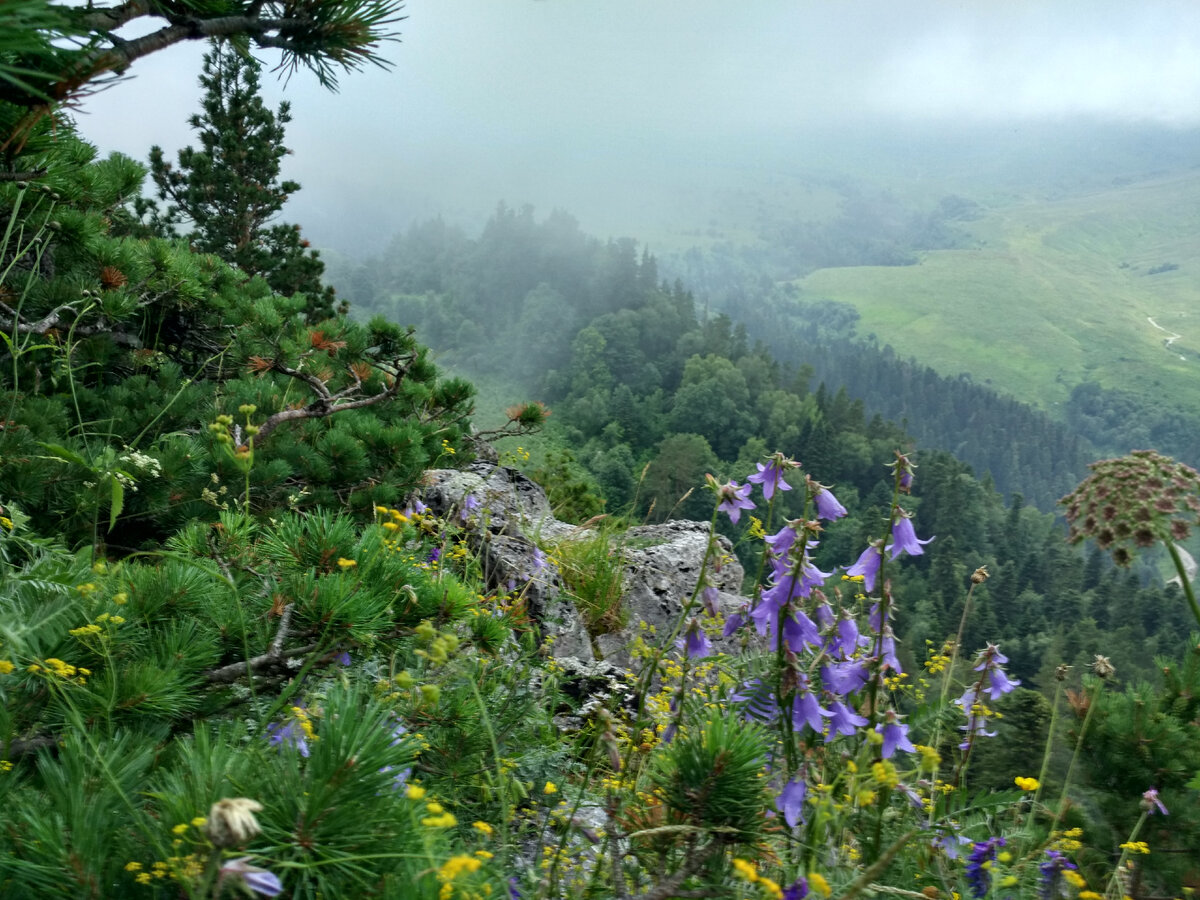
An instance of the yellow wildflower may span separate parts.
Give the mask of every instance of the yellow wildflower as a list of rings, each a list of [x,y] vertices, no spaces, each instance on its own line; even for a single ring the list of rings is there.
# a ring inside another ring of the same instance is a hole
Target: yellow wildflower
[[[748,861],[740,858],[734,858],[732,864],[738,877],[753,883],[759,879],[756,867]]]
[[[832,889],[827,880],[819,873],[811,871],[808,875],[808,882],[810,887],[825,897],[829,897],[832,893]]]
[[[551,781],[547,781],[543,789],[543,793],[547,795],[551,795],[558,792],[557,786]]]
[[[1017,787],[1024,791],[1031,792],[1035,791],[1041,786],[1037,779],[1030,777],[1022,777],[1018,776],[1014,780]]]
[[[10,674],[14,671],[15,667],[11,661],[5,660],[0,660],[0,673],[5,675]]]
[[[343,569],[348,569],[357,566],[357,561],[352,559],[342,558],[340,557],[337,561],[338,566]]]
[[[438,869],[437,877],[443,882],[453,881],[463,873],[477,871],[482,865],[481,861],[465,854],[452,857]]]
[[[473,823],[472,827],[479,831],[484,835],[491,836],[494,831],[493,827],[488,823],[481,821],[477,821]]]

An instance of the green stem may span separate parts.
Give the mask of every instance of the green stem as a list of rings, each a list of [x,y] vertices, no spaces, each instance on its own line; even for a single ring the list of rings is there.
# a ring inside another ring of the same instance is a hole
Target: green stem
[[[1098,703],[1098,699],[1104,683],[1102,679],[1097,678],[1096,683],[1091,695],[1089,704],[1063,784],[1058,806],[1051,824],[1051,832],[1056,831],[1065,811],[1067,795],[1076,763],[1091,720]]]
[[[1200,625],[1200,606],[1197,602],[1191,582],[1175,544],[1171,541],[1165,541],[1166,546],[1178,573],[1181,586],[1198,625]]]

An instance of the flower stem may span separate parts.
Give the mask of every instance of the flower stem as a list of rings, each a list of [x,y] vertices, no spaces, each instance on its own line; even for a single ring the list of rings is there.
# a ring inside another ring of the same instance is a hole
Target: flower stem
[[[1051,832],[1056,831],[1066,809],[1067,795],[1076,763],[1092,717],[1098,702],[1098,699],[1104,683],[1102,679],[1097,678],[1096,683],[1091,695],[1089,704],[1063,784],[1058,806],[1051,824]]]
[[[1200,626],[1200,605],[1198,605],[1192,585],[1177,548],[1172,541],[1164,541],[1179,576],[1180,584],[1198,624]]]

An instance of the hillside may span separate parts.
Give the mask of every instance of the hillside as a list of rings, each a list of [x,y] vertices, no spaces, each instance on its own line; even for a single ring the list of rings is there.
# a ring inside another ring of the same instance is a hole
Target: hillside
[[[1200,411],[1200,334],[1195,313],[1200,255],[1194,236],[1200,228],[1200,171],[1191,171],[1059,198],[1026,196],[982,208],[980,217],[967,225],[973,242],[969,248],[925,251],[917,265],[822,268],[797,281],[803,292],[852,304],[861,314],[859,330],[885,336],[901,355],[912,355],[947,375],[969,372],[982,381],[1053,412],[1066,402],[1074,385],[1089,381],[1151,395],[1164,393],[1189,411]]]

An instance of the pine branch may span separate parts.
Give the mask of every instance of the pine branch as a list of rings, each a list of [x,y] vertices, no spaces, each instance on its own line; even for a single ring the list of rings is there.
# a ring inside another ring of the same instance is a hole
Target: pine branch
[[[263,669],[273,666],[287,659],[305,655],[318,648],[319,643],[314,643],[284,651],[283,647],[289,632],[294,608],[294,604],[288,603],[284,608],[277,631],[267,652],[247,660],[226,665],[204,673],[205,680],[215,684],[232,683],[244,675],[252,675]]]
[[[313,375],[288,367],[277,361],[272,364],[271,369],[308,384],[318,398],[302,408],[282,410],[271,415],[261,424],[255,438],[256,447],[261,445],[271,433],[284,422],[327,417],[343,411],[371,406],[385,401],[396,396],[403,379],[415,358],[411,357],[398,359],[392,365],[392,371],[376,366],[393,378],[392,384],[376,394],[349,400],[362,390],[362,383],[357,374],[350,370],[355,383],[336,393],[331,393],[325,382]]]

